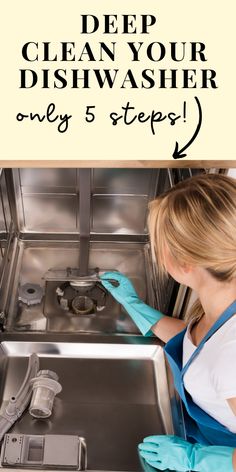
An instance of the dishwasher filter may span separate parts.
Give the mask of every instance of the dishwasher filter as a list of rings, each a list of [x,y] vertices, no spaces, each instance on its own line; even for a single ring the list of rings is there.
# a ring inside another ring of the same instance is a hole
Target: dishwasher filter
[[[73,435],[35,435],[13,434],[5,434],[1,455],[1,467],[18,467],[36,469],[61,468],[71,470],[84,470],[87,466],[86,444],[84,438]]]
[[[36,418],[46,418],[50,416],[52,412],[52,409],[55,396],[56,395],[61,392],[62,388],[58,381],[58,377],[56,373],[50,370],[40,370],[37,374],[37,376],[31,380],[33,392],[29,409],[30,415]]]

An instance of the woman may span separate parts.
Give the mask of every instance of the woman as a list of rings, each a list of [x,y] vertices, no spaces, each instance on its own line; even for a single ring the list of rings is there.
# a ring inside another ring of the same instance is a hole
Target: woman
[[[198,299],[192,309],[187,322],[166,316],[150,307],[140,300],[128,278],[118,273],[106,273],[102,276],[104,285],[125,308],[144,336],[153,333],[165,342],[165,352],[173,374],[175,386],[183,402],[188,442],[175,436],[149,436],[139,446],[140,453],[147,463],[160,470],[170,469],[181,471],[191,470],[205,472],[211,471],[227,472],[236,471],[236,280],[236,180],[222,175],[208,174],[193,177],[178,184],[150,204],[149,227],[152,250],[159,268],[164,272],[168,272],[176,281],[189,287],[197,293]],[[117,279],[119,286],[115,288],[107,279]]]

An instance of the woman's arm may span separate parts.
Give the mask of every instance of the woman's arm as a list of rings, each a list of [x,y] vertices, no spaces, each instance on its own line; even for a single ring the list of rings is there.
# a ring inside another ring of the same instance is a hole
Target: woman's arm
[[[144,438],[143,443],[138,445],[139,452],[142,458],[151,466],[159,470],[180,470],[183,472],[193,471],[204,472],[214,471],[223,472],[236,472],[235,465],[235,458],[236,452],[234,448],[226,446],[213,446],[203,445],[196,443],[192,444],[179,437],[171,435],[158,435]]]
[[[233,456],[233,468],[234,472],[236,472],[236,451],[235,449]]]
[[[229,405],[235,416],[236,416],[236,398],[230,398],[228,399],[227,400],[227,401]],[[233,468],[234,472],[236,472],[236,448],[233,455]],[[235,420],[236,422],[236,419]]]
[[[229,405],[235,416],[236,416],[236,398],[230,398],[228,399],[227,400],[227,401]],[[235,449],[233,456],[233,467],[235,472],[236,472],[236,451]],[[236,422],[236,419],[235,420]]]
[[[227,401],[230,407],[234,414],[235,416],[236,414],[236,398],[231,398],[227,399]],[[236,422],[236,419],[235,420]]]
[[[186,326],[185,322],[176,318],[174,318],[167,316],[163,316],[156,324],[152,326],[152,330],[154,334],[164,342],[168,342],[170,339],[183,330]]]

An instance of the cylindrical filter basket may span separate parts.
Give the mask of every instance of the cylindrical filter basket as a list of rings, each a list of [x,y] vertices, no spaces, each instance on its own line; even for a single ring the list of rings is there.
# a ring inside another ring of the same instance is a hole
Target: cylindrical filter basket
[[[48,370],[42,370],[38,372],[37,377],[31,380],[33,387],[33,392],[31,402],[29,409],[31,416],[38,418],[46,418],[50,416],[52,412],[52,409],[55,396],[56,395],[61,392],[62,388],[58,381],[58,377],[56,373],[52,371]]]

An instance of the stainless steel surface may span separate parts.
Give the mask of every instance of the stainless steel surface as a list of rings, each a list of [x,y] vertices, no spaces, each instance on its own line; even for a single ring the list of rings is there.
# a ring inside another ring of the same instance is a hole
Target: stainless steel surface
[[[12,193],[15,195],[16,206],[15,217],[19,233],[23,234],[28,231],[32,234],[39,233],[58,233],[62,232],[66,234],[69,231],[78,233],[78,217],[77,213],[78,207],[77,169],[28,169],[16,169],[12,171],[13,179]]]
[[[88,275],[89,254],[90,242],[90,226],[91,204],[91,169],[81,169],[79,176],[80,195],[79,204],[80,226],[80,235],[79,268],[78,268],[80,276],[84,276]]]
[[[132,194],[149,196],[153,199],[155,192],[155,183],[156,183],[159,170],[151,169],[104,169],[106,168],[100,169],[93,169],[93,177],[92,192],[98,194],[112,194],[117,195],[122,194],[127,195]]]
[[[60,285],[60,281],[47,281],[45,286],[44,277],[49,268],[54,267],[55,270],[75,265],[78,260],[78,242],[63,243],[49,242],[20,242],[17,263],[14,273],[14,281],[9,292],[10,304],[7,325],[7,330],[42,330],[68,332],[117,333],[140,333],[121,305],[116,302],[110,294],[107,295],[105,308],[95,315],[81,316],[68,316],[58,302],[58,295],[56,291]],[[149,255],[147,245],[128,243],[113,243],[91,243],[90,252],[90,267],[99,267],[102,272],[113,268],[127,274],[133,282],[139,296],[148,303],[153,304],[153,289],[150,282]],[[18,294],[19,286],[29,282],[40,285],[44,289],[45,295],[41,303],[30,307],[18,301]],[[91,296],[90,292],[82,294]],[[64,282],[62,278],[61,285]]]
[[[117,195],[93,195],[92,204],[92,223],[91,230],[96,233],[129,234],[138,234],[146,232],[146,222],[148,198],[145,196],[129,195],[131,196]]]
[[[153,180],[156,181],[156,176],[159,170],[153,169],[114,169],[98,168],[92,170],[92,193],[137,194],[149,195],[153,185]],[[80,169],[72,169],[48,168],[44,169],[28,168],[23,168],[18,170],[20,185],[24,194],[38,192],[43,192],[43,189],[51,192],[55,191],[62,192],[69,189],[74,192],[79,186],[79,177]]]
[[[45,274],[43,278],[47,281],[59,281],[63,280],[65,281],[69,281],[72,286],[77,287],[85,287],[94,286],[97,282],[101,281],[101,276],[105,272],[101,272],[99,268],[95,268],[94,270],[88,269],[88,275],[84,276],[79,276],[79,269],[71,269],[69,266],[66,270],[62,270],[58,269],[57,270],[49,269]],[[103,279],[104,280],[109,280],[113,285],[118,286],[119,282],[114,279]]]
[[[14,191],[16,198],[18,226],[20,233],[49,233],[79,234],[79,200],[80,190],[79,175],[88,169],[77,170],[73,169],[17,169],[13,171],[14,183]],[[94,233],[99,233],[146,234],[146,218],[147,202],[155,196],[158,174],[159,170],[149,169],[93,169],[91,172],[92,180],[91,184],[92,196],[91,228]]]
[[[1,318],[5,317],[4,316],[4,312],[6,304],[6,295],[8,288],[9,274],[9,270],[11,267],[11,257],[14,250],[14,230],[15,228],[12,219],[10,204],[10,194],[9,189],[7,186],[7,175],[8,171],[1,169],[0,180],[0,295],[1,293],[0,304]]]
[[[89,274],[85,276],[80,276],[78,268],[77,269],[73,269],[69,267],[65,268],[67,269],[50,269],[45,273],[43,278],[47,281],[59,281],[63,280],[66,281],[73,282],[76,287],[76,285],[81,286],[86,286],[91,284],[91,287],[95,283],[100,280],[98,273],[94,270],[90,270]]]
[[[27,370],[22,382],[17,393],[14,390],[11,394],[5,406],[1,408],[0,421],[0,442],[4,435],[14,424],[22,415],[29,403],[32,392],[32,386],[31,381],[37,373],[39,365],[38,357],[36,353],[32,353],[29,357]]]
[[[12,232],[9,232],[7,241],[5,242],[4,247],[4,251],[2,247],[1,250],[1,267],[0,286],[0,290],[2,287],[5,275],[5,273],[7,270],[7,266],[8,266],[10,261],[9,260],[10,256],[9,254],[11,250],[11,248],[14,243],[13,244],[14,237],[12,234]],[[1,240],[1,244],[2,246],[2,242]],[[15,240],[16,242],[16,237]],[[7,263],[8,260],[8,265]]]
[[[3,265],[1,274],[0,285],[1,296],[0,299],[0,309],[1,311],[0,316],[1,320],[5,320],[7,316],[10,302],[9,295],[15,274],[15,264],[17,260],[18,248],[18,243],[17,238],[10,231],[3,260]],[[3,326],[1,322],[1,326]]]
[[[78,230],[77,225],[77,196],[75,195],[57,194],[59,195],[44,194],[46,195],[24,195],[24,226],[28,231],[39,232],[49,232],[53,231],[64,232],[72,232]]]
[[[67,169],[50,168],[42,169],[23,168],[19,170],[20,180],[23,193],[25,194],[30,193],[37,191],[41,191],[41,189],[47,189],[51,191],[54,189],[64,192],[64,189],[72,189],[72,191],[75,191],[77,184],[78,174],[78,170],[74,169],[67,168]]]
[[[2,173],[1,171],[0,182],[0,233],[1,239],[5,237],[4,235],[6,235],[9,231],[12,218],[11,219],[11,214],[9,201],[9,197],[7,189],[6,175],[4,171]]]
[[[33,419],[27,412],[14,427],[11,433],[24,434],[71,434],[85,437],[88,449],[88,469],[109,471],[142,471],[137,454],[137,444],[146,436],[152,434],[170,434],[174,432],[163,351],[161,347],[156,345],[143,345],[80,343],[8,342],[3,340],[0,359],[1,389],[1,400],[4,404],[21,383],[27,362],[27,358],[31,352],[37,352],[40,359],[40,367],[50,369],[58,373],[63,390],[55,400],[52,416],[48,419],[41,420]]]

